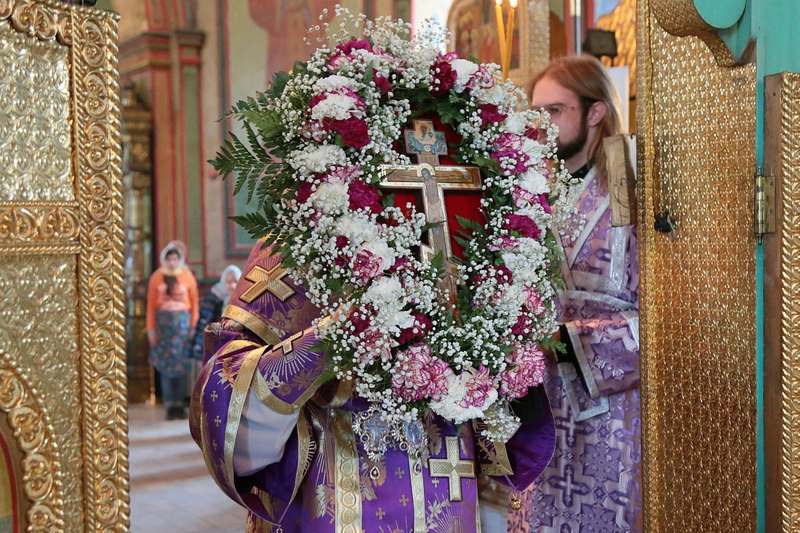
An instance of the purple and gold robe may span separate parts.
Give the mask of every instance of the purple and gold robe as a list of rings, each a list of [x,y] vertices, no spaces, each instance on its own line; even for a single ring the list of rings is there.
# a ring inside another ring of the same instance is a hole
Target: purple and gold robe
[[[390,448],[380,460],[370,462],[353,430],[354,417],[366,408],[365,401],[353,396],[346,382],[325,381],[323,356],[312,350],[317,341],[309,324],[319,314],[306,297],[304,288],[287,276],[280,277],[280,257],[270,254],[269,248],[258,244],[249,258],[247,269],[223,316],[229,321],[243,326],[208,330],[205,348],[210,355],[192,394],[191,432],[203,451],[209,471],[223,492],[249,510],[247,531],[318,532],[472,532],[481,530],[476,476],[492,475],[519,492],[529,486],[548,464],[555,444],[553,420],[541,387],[531,393],[541,400],[535,415],[523,425],[505,446],[484,441],[468,423],[459,427],[433,415],[424,422],[430,441],[430,461],[414,461],[402,450]]]
[[[612,227],[609,193],[593,168],[580,185],[574,196],[578,214],[570,227],[560,233],[565,290],[560,293],[562,341],[570,345],[576,362],[551,363],[546,384],[556,425],[557,443],[553,461],[526,496],[524,511],[511,517],[509,530],[518,533],[525,531],[548,533],[611,532],[638,532],[642,530],[641,503],[641,432],[639,378],[638,275],[635,226]]]

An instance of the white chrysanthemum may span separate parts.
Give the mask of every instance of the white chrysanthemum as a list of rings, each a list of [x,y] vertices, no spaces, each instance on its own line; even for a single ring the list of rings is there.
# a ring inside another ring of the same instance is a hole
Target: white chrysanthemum
[[[322,100],[314,106],[311,113],[312,119],[317,120],[328,118],[336,120],[346,120],[352,116],[352,112],[358,108],[358,103],[356,99],[348,95],[334,93],[328,95]]]
[[[379,238],[366,242],[364,248],[382,259],[381,271],[385,270],[389,268],[394,264],[396,257],[394,251],[385,240]]]
[[[374,281],[363,297],[364,303],[371,304],[377,313],[376,319],[387,329],[397,328],[404,329],[414,326],[414,317],[410,312],[402,309],[405,304],[405,292],[398,278],[394,276],[380,278]]]
[[[360,87],[360,83],[349,77],[343,76],[336,74],[317,80],[314,85],[314,94],[320,94],[326,92],[332,92],[338,90],[336,89],[345,88],[350,89],[355,91]]]
[[[520,148],[523,153],[525,153],[533,161],[539,160],[546,155],[549,148],[545,145],[532,139],[523,136]]]
[[[473,62],[461,58],[457,59],[454,59],[451,63],[452,68],[456,71],[457,77],[454,86],[455,92],[462,92],[466,87],[470,79],[477,71],[479,67]]]
[[[528,117],[526,113],[512,112],[507,117],[503,125],[504,131],[520,135],[524,133],[528,125]]]
[[[367,217],[361,214],[350,213],[343,216],[336,222],[336,230],[337,234],[345,236],[355,245],[359,245],[366,241],[375,241],[378,237],[378,231],[376,225]]]
[[[320,184],[316,191],[311,195],[309,199],[313,206],[317,208],[322,212],[326,214],[344,211],[348,208],[349,203],[348,190],[348,185],[341,181],[333,181]]]
[[[501,84],[497,84],[488,89],[475,89],[472,93],[475,98],[482,104],[493,104],[499,106],[509,100],[509,95],[506,89]]]
[[[549,185],[546,177],[534,167],[530,167],[528,171],[519,178],[518,184],[519,186],[532,194],[545,194],[549,192]]]
[[[347,164],[347,158],[346,154],[342,148],[336,145],[318,145],[316,146],[310,146],[303,151],[294,152],[291,156],[291,162],[292,166],[298,169],[313,173],[321,173],[333,166],[341,166]]]
[[[497,399],[498,395],[496,389],[492,389],[488,392],[486,400],[482,406],[464,407],[460,405],[467,392],[467,384],[473,376],[472,372],[466,371],[459,375],[453,374],[448,377],[448,389],[446,394],[441,397],[438,401],[432,401],[430,405],[432,410],[439,415],[446,419],[451,420],[456,424],[462,423],[475,418],[480,418],[485,410],[491,406]]]

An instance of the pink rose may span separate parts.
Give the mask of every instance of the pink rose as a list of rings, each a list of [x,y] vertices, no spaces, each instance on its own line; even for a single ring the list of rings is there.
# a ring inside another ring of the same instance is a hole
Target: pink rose
[[[349,199],[349,205],[350,209],[355,210],[365,208],[369,209],[373,213],[378,214],[383,210],[382,201],[382,196],[378,189],[360,180],[354,180],[349,185],[348,191]]]
[[[488,398],[490,391],[494,388],[493,380],[488,368],[481,365],[477,372],[470,378],[466,384],[466,392],[459,405],[464,408],[475,407],[482,408]]]
[[[486,127],[491,124],[500,122],[506,119],[507,115],[500,112],[497,105],[493,104],[484,104],[479,107],[479,111],[482,122],[482,127]]]
[[[442,96],[451,90],[457,78],[457,73],[452,67],[450,63],[445,57],[440,58],[433,64],[432,69],[433,81],[430,92],[435,96]]]
[[[510,214],[504,224],[504,228],[518,233],[522,236],[534,239],[538,239],[541,235],[541,231],[537,224],[528,216],[515,214]]]
[[[340,135],[344,144],[359,149],[369,144],[370,140],[368,134],[368,128],[367,123],[363,120],[355,117],[351,117],[343,120],[325,120],[325,126]]]

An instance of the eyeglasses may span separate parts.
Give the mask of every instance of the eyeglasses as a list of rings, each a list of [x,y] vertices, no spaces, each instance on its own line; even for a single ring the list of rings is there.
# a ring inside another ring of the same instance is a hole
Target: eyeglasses
[[[534,108],[540,111],[544,111],[548,113],[552,119],[556,119],[568,110],[577,109],[580,107],[576,105],[556,104],[552,104]]]

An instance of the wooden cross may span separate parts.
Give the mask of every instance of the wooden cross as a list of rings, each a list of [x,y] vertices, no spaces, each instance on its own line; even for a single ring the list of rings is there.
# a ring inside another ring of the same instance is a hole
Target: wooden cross
[[[422,191],[423,206],[427,221],[434,226],[429,230],[431,249],[423,249],[423,258],[429,258],[429,256],[441,251],[448,258],[452,257],[452,250],[447,222],[447,217],[444,199],[444,190],[474,190],[479,191],[481,187],[480,171],[477,167],[461,166],[434,166],[424,163],[423,164],[404,166],[382,166],[384,177],[380,186],[387,189],[414,189]]]
[[[268,291],[283,302],[296,293],[293,289],[282,280],[288,273],[279,263],[268,271],[259,266],[254,266],[247,274],[244,279],[253,283],[240,297],[243,302],[250,303]]]
[[[446,457],[443,459],[429,459],[429,469],[431,478],[444,477],[448,478],[449,484],[449,497],[450,501],[462,501],[461,480],[462,477],[471,478],[475,478],[475,466],[474,461],[461,459],[460,454],[459,437],[453,436],[445,436],[446,444]]]

